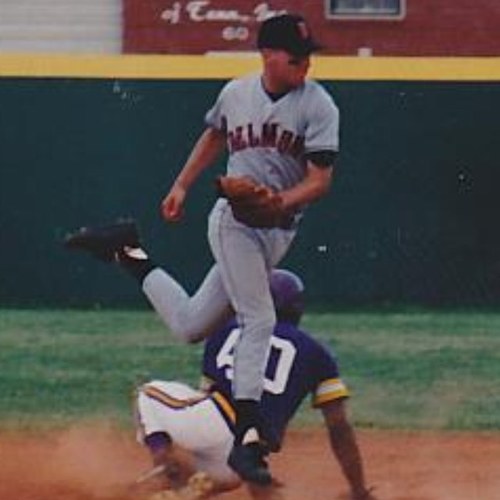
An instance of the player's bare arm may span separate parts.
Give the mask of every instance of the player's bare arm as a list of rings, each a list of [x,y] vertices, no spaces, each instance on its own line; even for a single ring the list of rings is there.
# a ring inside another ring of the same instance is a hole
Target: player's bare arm
[[[365,483],[362,461],[361,456],[353,429],[350,424],[346,415],[345,400],[342,399],[329,402],[321,406],[326,426],[328,430],[331,448],[334,453],[351,488],[350,500],[376,500]]]
[[[307,167],[307,172],[305,177],[302,181],[291,188],[280,192],[284,210],[296,210],[324,196],[329,190],[333,177],[334,171],[332,167],[319,166],[309,161]]]
[[[172,222],[178,221],[182,218],[184,202],[189,189],[204,170],[214,163],[225,147],[225,134],[215,128],[209,127],[201,134],[184,166],[176,179],[169,192],[163,200],[161,206],[161,211],[163,216],[167,221]]]

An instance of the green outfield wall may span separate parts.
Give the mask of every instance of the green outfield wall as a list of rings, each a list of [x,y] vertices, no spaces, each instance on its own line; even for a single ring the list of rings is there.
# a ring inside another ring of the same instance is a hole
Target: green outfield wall
[[[364,68],[342,72],[337,61],[330,74],[323,59],[318,76],[335,98],[341,110],[341,153],[337,177],[329,196],[310,209],[295,244],[284,264],[298,271],[305,279],[311,300],[333,305],[369,303],[442,304],[496,304],[500,299],[500,232],[497,227],[500,211],[500,83],[495,70],[488,79],[490,60],[465,73],[425,60],[419,74],[406,60],[407,80],[381,62],[380,73],[373,69],[371,59]],[[206,78],[196,77],[168,67],[163,78],[152,61],[135,58],[130,72],[115,68],[116,78],[108,74],[111,63],[81,73],[84,64],[57,62],[55,69],[41,63],[24,66],[17,60],[0,71],[0,306],[137,306],[146,304],[134,282],[115,268],[63,250],[60,242],[66,231],[84,224],[108,223],[121,216],[135,216],[141,224],[145,241],[154,257],[193,291],[212,263],[206,236],[206,218],[214,199],[213,178],[223,171],[223,162],[204,175],[189,196],[185,221],[177,225],[166,225],[159,216],[159,204],[203,126],[203,115],[230,73],[218,77],[211,65]]]

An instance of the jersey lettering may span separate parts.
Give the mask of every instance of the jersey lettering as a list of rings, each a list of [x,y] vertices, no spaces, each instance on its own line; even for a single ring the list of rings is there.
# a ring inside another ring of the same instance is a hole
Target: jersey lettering
[[[278,123],[266,123],[262,125],[261,142],[263,147],[271,147],[275,145],[277,140],[277,135]]]
[[[269,147],[276,148],[280,154],[288,154],[296,158],[300,157],[304,152],[304,137],[296,134],[292,131],[286,129],[282,130],[278,133],[279,123],[264,123],[261,128],[260,132],[254,129],[254,125],[250,123],[245,126],[237,126],[231,130],[227,130],[227,141],[228,149],[230,153],[241,151],[248,148],[265,147]],[[227,125],[227,118],[222,121]]]
[[[270,353],[268,360],[273,353],[276,357],[276,365],[273,374],[269,375],[264,378],[264,390],[273,394],[281,394],[285,391],[296,354],[297,350],[293,343],[286,339],[272,336],[270,344]],[[216,360],[217,369],[224,369],[225,377],[229,380],[233,380],[234,373],[233,369],[234,363],[234,350],[237,342],[241,334],[241,329],[235,328],[231,332],[222,346],[217,355]]]

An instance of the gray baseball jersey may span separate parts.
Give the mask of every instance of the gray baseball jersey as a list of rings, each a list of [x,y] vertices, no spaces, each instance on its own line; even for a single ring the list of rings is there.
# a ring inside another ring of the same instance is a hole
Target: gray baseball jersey
[[[205,118],[207,124],[226,133],[229,158],[227,167],[228,175],[238,176],[247,175],[256,181],[280,191],[291,187],[303,179],[306,171],[306,162],[304,154],[323,150],[338,151],[339,145],[339,114],[338,109],[330,95],[316,82],[308,80],[302,85],[275,101],[270,98],[263,87],[260,75],[251,75],[246,77],[231,81],[222,89],[214,106],[208,112]]]
[[[229,155],[227,173],[231,176],[247,176],[278,191],[290,188],[303,180],[307,172],[307,154],[320,151],[338,151],[339,111],[330,96],[318,83],[309,80],[275,100],[266,92],[260,75],[250,75],[230,82],[222,89],[215,104],[207,113],[205,119],[207,124],[225,133]],[[243,399],[257,399],[262,391],[264,363],[271,333],[274,326],[273,305],[268,288],[267,273],[286,253],[295,233],[278,229],[258,231],[243,227],[232,219],[225,200],[219,200],[212,213],[209,225],[209,240],[228,294],[242,324],[242,334],[236,349],[233,385],[234,396]]]
[[[226,199],[221,198],[216,203],[209,217],[208,238],[216,263],[194,296],[190,297],[168,274],[158,271],[150,274],[144,282],[144,290],[159,313],[179,337],[187,339],[199,338],[199,334],[218,321],[230,303],[237,314],[241,334],[234,355],[233,396],[237,399],[260,399],[263,388],[264,374],[270,339],[276,318],[268,281],[268,273],[285,255],[295,236],[296,224],[289,228],[255,229],[236,221]],[[206,124],[226,133],[229,158],[227,167],[228,175],[237,176],[247,175],[256,181],[280,191],[294,186],[305,178],[307,165],[306,157],[309,153],[338,150],[339,112],[333,100],[319,84],[309,81],[274,101],[265,91],[258,74],[228,82],[221,92],[216,102],[206,115]]]

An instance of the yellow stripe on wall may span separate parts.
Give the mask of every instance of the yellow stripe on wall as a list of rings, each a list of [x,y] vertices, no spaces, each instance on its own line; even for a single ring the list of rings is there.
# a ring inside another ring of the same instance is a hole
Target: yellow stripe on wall
[[[382,80],[397,81],[401,80],[414,81],[500,81],[500,57],[484,58],[437,58],[383,57],[355,58],[351,57],[341,58],[326,57],[317,59],[314,63],[311,74],[314,78],[340,80]]]
[[[127,79],[226,79],[257,71],[261,68],[258,54],[194,56],[168,55],[46,55],[24,54],[2,54],[0,58],[0,77],[80,78]],[[369,57],[338,57],[318,56],[313,59],[311,76],[318,79],[335,80],[375,81],[379,80],[398,81],[479,81],[500,82],[500,57],[467,58]]]

